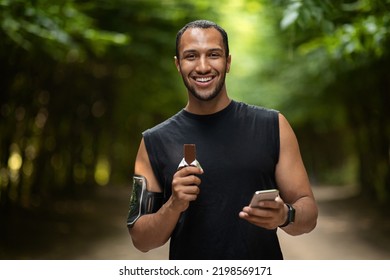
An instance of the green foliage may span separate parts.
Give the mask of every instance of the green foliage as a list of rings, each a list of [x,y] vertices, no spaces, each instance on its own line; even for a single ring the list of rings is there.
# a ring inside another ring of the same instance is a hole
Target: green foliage
[[[319,134],[324,136],[330,132],[341,137],[338,146],[349,152],[339,159],[341,165],[353,158],[358,160],[357,179],[365,193],[369,193],[384,202],[390,198],[390,168],[388,158],[390,138],[390,116],[387,108],[390,104],[388,86],[388,80],[390,31],[390,2],[371,0],[347,1],[278,1],[286,6],[280,23],[291,55],[283,62],[289,65],[280,75],[289,86],[285,87],[288,93],[281,106],[289,112],[296,123],[309,136],[317,139]],[[289,104],[303,103],[299,112]],[[325,156],[321,153],[317,153],[320,161]]]
[[[80,11],[76,1],[71,0],[61,1],[48,1],[2,0],[0,3],[1,11],[0,18],[2,31],[6,37],[14,44],[30,52],[43,51],[55,59],[60,60],[70,59],[72,61],[85,58],[88,49],[92,50],[96,54],[101,55],[110,44],[125,44],[130,39],[124,34],[95,29],[93,19]]]
[[[30,207],[50,201],[54,195],[91,193],[96,185],[128,184],[142,131],[162,121],[184,106],[186,100],[185,89],[174,65],[175,37],[178,30],[188,21],[204,18],[218,22],[228,31],[232,56],[232,67],[227,79],[229,94],[236,99],[277,109],[287,116],[297,133],[308,170],[315,183],[349,183],[356,178],[368,190],[384,200],[388,198],[390,179],[388,157],[390,129],[388,82],[389,54],[389,1],[362,0],[358,1],[301,0],[223,0],[217,5],[211,1],[171,0],[104,0],[88,1],[0,0],[0,85],[0,206],[5,207],[14,204]]]
[[[110,183],[128,184],[136,151],[140,140],[142,131],[166,118],[184,105],[185,97],[183,89],[173,61],[175,36],[178,29],[188,21],[204,13],[210,16],[215,16],[208,1],[133,1],[126,0],[108,1],[2,1],[0,3],[0,56],[2,93],[0,97],[0,150],[0,206],[5,207],[14,204],[30,207],[47,203],[55,195],[75,195],[93,192],[95,184],[106,185]]]
[[[390,32],[390,2],[373,0],[345,1],[336,2],[327,0],[328,1],[299,1],[291,0],[285,10],[283,18],[281,21],[281,27],[285,30],[292,29],[295,36],[292,43],[297,46],[299,51],[304,54],[324,48],[332,59],[344,59],[351,63],[355,63],[365,59],[379,58],[388,54],[388,48]]]

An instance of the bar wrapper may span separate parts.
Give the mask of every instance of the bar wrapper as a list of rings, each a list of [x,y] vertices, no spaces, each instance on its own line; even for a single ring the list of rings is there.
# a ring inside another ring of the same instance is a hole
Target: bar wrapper
[[[202,169],[201,165],[200,164],[197,160],[195,160],[189,164],[186,162],[184,158],[183,158],[178,167],[178,169],[180,169],[184,167],[191,166],[197,167],[201,169]]]
[[[196,156],[196,148],[195,144],[184,144],[183,146],[183,150],[184,156],[179,165],[177,169],[179,170],[180,169],[184,167],[191,166],[197,167],[201,169],[203,169],[202,168],[199,162],[197,161]]]

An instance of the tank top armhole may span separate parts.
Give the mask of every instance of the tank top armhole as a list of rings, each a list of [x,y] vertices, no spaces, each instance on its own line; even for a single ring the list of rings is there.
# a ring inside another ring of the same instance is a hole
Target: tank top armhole
[[[277,164],[279,160],[280,152],[280,135],[279,118],[279,111],[275,110],[273,116],[274,114],[273,120],[274,118],[275,136],[275,144],[276,142],[275,151],[275,164]]]
[[[161,186],[162,187],[161,175],[159,172],[156,150],[155,150],[153,145],[151,143],[151,135],[149,130],[147,130],[142,133],[143,136],[146,149],[153,172]]]

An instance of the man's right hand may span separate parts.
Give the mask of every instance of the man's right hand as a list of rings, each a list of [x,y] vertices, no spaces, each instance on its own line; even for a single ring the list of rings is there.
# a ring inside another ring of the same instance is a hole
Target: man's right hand
[[[196,200],[200,192],[199,186],[201,183],[201,179],[197,175],[203,174],[203,170],[197,167],[189,166],[181,169],[176,172],[173,177],[172,184],[172,193],[171,200],[173,209],[177,211],[184,212],[188,207],[190,202]]]

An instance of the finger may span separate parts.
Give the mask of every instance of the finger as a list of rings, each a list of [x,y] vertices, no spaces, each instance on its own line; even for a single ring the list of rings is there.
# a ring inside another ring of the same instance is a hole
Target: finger
[[[183,177],[182,180],[182,184],[188,186],[199,186],[201,182],[201,179],[195,175],[190,175],[186,177]]]
[[[250,223],[254,224],[254,225],[266,228],[270,227],[271,224],[273,224],[273,219],[271,218],[267,218],[250,215],[248,213],[244,212],[240,212],[239,215],[239,217],[245,220]]]
[[[175,190],[176,193],[180,193],[188,195],[198,195],[200,193],[200,189],[196,186],[184,186],[180,187],[177,187]]]
[[[197,199],[198,195],[196,194],[185,194],[185,200],[188,201],[195,201]]]
[[[199,188],[195,187],[183,187],[176,191],[175,196],[180,200],[188,201],[192,201],[196,200],[199,194]]]
[[[188,175],[190,176],[182,177],[177,177],[177,176],[173,178],[172,185],[173,187],[178,186],[176,187],[185,186],[199,186],[201,183],[201,179],[195,175]]]
[[[188,167],[181,168],[181,169],[177,171],[177,175],[178,173],[180,177],[184,177],[192,174],[199,175],[203,174],[203,170],[197,167],[191,166],[186,166]]]
[[[250,216],[255,218],[264,219],[268,219],[272,218],[275,214],[274,215],[274,210],[270,210],[270,208],[258,208],[248,207],[244,207],[242,211],[246,213]]]
[[[280,207],[279,205],[280,203],[276,201],[272,200],[263,200],[265,201],[261,201],[257,203],[256,207],[251,207],[254,208],[263,208],[276,209]]]

